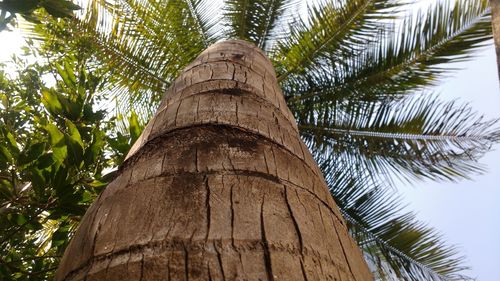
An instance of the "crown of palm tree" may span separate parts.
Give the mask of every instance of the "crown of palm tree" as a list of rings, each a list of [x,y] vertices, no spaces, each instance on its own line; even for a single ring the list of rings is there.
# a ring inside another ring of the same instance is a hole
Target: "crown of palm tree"
[[[332,193],[348,222],[351,232],[361,247],[376,276],[382,279],[437,280],[462,279],[463,261],[454,248],[443,244],[443,240],[437,232],[416,220],[414,213],[402,213],[401,198],[389,188],[395,175],[408,182],[420,179],[455,180],[483,171],[476,160],[500,139],[499,131],[493,127],[495,120],[489,121],[473,112],[469,106],[441,102],[428,89],[453,70],[448,63],[466,60],[491,39],[491,22],[487,0],[463,0],[435,4],[425,11],[408,13],[413,7],[409,0],[324,0],[306,5],[307,16],[300,16],[301,2],[292,0],[227,0],[218,4],[208,0],[176,0],[164,1],[142,0],[90,0],[74,23],[73,37],[87,39],[98,48],[97,58],[110,70],[108,89],[116,102],[119,115],[135,110],[143,120],[147,120],[167,88],[185,66],[207,47],[218,40],[233,38],[248,40],[263,49],[274,64],[285,98],[296,119],[303,138],[313,152],[324,173]]]

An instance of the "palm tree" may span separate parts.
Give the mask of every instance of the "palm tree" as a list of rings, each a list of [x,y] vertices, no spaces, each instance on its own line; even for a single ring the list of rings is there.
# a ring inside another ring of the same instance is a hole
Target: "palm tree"
[[[499,79],[500,77],[500,1],[496,0],[490,0],[490,2],[492,10],[492,23],[494,35],[495,44],[497,56],[497,63],[499,71]]]
[[[132,170],[155,170],[156,148],[176,144],[175,154],[194,140],[193,148],[204,142],[215,143],[230,153],[228,140],[216,141],[221,133],[234,135],[237,143],[251,137],[222,128],[200,129],[212,138],[203,140],[199,132],[188,141],[189,135],[167,142],[154,134],[158,118],[168,127],[172,113],[167,114],[185,78],[196,80],[208,73],[189,73],[205,56],[195,59],[202,51],[221,39],[237,38],[253,43],[264,51],[274,67],[262,66],[267,73],[275,72],[284,100],[277,95],[275,104],[291,124],[276,119],[279,126],[291,126],[291,139],[298,132],[320,166],[333,197],[375,277],[383,279],[442,280],[459,277],[463,266],[453,247],[444,246],[436,232],[415,220],[413,213],[400,214],[399,200],[387,189],[394,175],[408,182],[422,179],[439,180],[455,180],[483,170],[476,160],[499,139],[498,131],[492,128],[494,121],[485,121],[467,106],[441,102],[427,90],[451,71],[444,63],[470,59],[472,52],[491,39],[490,13],[487,0],[464,0],[432,6],[429,10],[397,20],[410,5],[405,1],[368,0],[324,1],[308,6],[306,19],[294,15],[299,7],[298,2],[282,0],[246,1],[226,0],[221,9],[209,1],[195,0],[175,0],[162,2],[143,0],[120,0],[113,2],[94,0],[74,23],[73,38],[85,38],[97,46],[97,56],[111,71],[109,90],[116,98],[118,112],[138,111],[144,121],[153,115],[152,106],[159,104],[159,110],[121,169],[121,174],[100,198],[102,203],[114,191],[125,187],[122,180]],[[105,244],[69,266],[67,257],[62,264],[59,274],[98,273],[101,267],[110,269],[129,260],[130,274],[141,272],[148,266],[144,256],[156,254],[155,248],[142,253],[139,242],[147,238],[136,232],[132,243],[121,245],[120,259],[105,259],[118,246]],[[266,217],[260,220],[260,254],[265,262],[257,272],[267,274],[263,278],[272,279],[276,271],[269,272],[281,259],[296,267],[285,267],[295,278],[315,279],[314,274],[320,271],[308,266],[305,253],[294,263],[291,258],[271,258],[278,255],[267,236]],[[203,259],[191,255],[184,243],[176,244],[182,251],[173,251],[172,267],[189,277]],[[99,229],[91,229],[89,219],[118,216],[123,210],[102,211],[95,203],[80,227],[80,232],[115,231],[111,224],[97,222]],[[207,89],[215,89],[223,94],[214,97],[214,101],[253,91],[211,84]],[[204,197],[211,207],[212,185],[225,185],[207,177],[192,177],[192,185],[205,186],[211,194]],[[102,263],[89,263],[82,272],[75,270],[97,252]],[[206,116],[205,126],[218,123],[230,117],[220,113],[217,118]],[[247,196],[239,190],[219,202],[220,206],[233,203],[233,196]],[[340,218],[337,224],[320,223],[321,228],[338,231],[343,223]],[[75,237],[69,252],[84,246],[86,241]],[[220,264],[233,264],[233,259],[240,258],[235,251],[226,261],[216,260]],[[314,234],[320,242],[336,243],[334,239]],[[223,76],[231,69],[227,66],[210,74]],[[183,208],[197,206],[176,197]],[[308,217],[310,224],[322,218],[320,210],[318,215]],[[196,232],[179,234],[175,237],[193,238]],[[289,199],[286,187],[276,198]],[[248,63],[236,52],[235,63]],[[255,199],[261,204],[260,215],[265,211],[264,199]],[[198,105],[185,100],[179,108]],[[154,217],[152,210],[135,216]],[[354,250],[343,254],[359,259]],[[292,220],[293,226],[301,230],[302,223]],[[200,267],[210,273],[211,263]],[[211,102],[212,108],[228,103]],[[183,258],[193,257],[194,267]],[[132,223],[126,227],[131,233],[136,225]],[[185,164],[172,162],[172,169]],[[268,139],[275,141],[280,139],[269,134]],[[131,180],[145,176],[138,172]],[[173,216],[173,223],[185,220]],[[258,121],[264,123],[271,120],[263,117]],[[307,241],[297,238],[301,247]],[[215,257],[221,257],[214,245]],[[258,55],[243,53],[252,58]],[[259,123],[246,128],[257,128]],[[221,55],[232,54],[226,50]],[[193,200],[201,200],[199,194]]]

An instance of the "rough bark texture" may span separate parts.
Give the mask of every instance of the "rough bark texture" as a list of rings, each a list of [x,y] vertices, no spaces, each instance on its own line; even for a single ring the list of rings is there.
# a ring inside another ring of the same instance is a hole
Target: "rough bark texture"
[[[57,273],[57,280],[337,280],[373,280],[360,251],[348,234],[344,221],[329,193],[320,171],[308,150],[300,139],[294,118],[285,103],[271,63],[260,49],[241,41],[227,41],[211,46],[192,63],[175,82],[164,98],[158,111],[132,149],[117,178],[111,183],[87,212],[75,236],[66,251]]]
[[[499,79],[500,77],[500,0],[490,0],[490,3],[492,11],[492,23],[494,39],[497,57],[497,63],[499,74]]]

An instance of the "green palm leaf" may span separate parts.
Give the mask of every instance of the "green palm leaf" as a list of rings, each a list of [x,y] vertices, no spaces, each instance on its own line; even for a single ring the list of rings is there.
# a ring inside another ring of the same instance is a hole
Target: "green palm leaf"
[[[224,16],[227,28],[226,35],[229,38],[234,38],[246,40],[255,44],[264,50],[269,49],[290,18],[292,13],[298,6],[298,0],[225,0],[225,7]]]
[[[468,268],[463,266],[464,258],[458,255],[455,247],[445,245],[443,237],[437,232],[423,223],[416,220],[416,216],[410,212],[406,212],[400,196],[396,192],[365,176],[352,177],[345,167],[321,159],[321,154],[316,154],[332,194],[342,213],[353,236],[362,250],[377,279],[384,280],[437,280],[466,280],[470,279],[459,273]]]
[[[453,180],[457,178],[467,178],[474,173],[482,172],[484,167],[476,162],[482,154],[490,149],[492,145],[500,140],[500,131],[494,127],[496,120],[487,120],[473,112],[468,105],[459,105],[455,102],[442,103],[432,96],[417,98],[406,98],[400,101],[380,103],[376,102],[340,102],[329,108],[313,111],[308,116],[299,118],[299,127],[305,140],[311,147],[321,149],[331,160],[340,165],[351,165],[359,171],[365,171],[371,174],[388,178],[392,175],[407,180],[427,178],[438,180]]]
[[[83,17],[76,23],[79,35],[88,37],[99,51],[97,55],[100,60],[106,63],[112,73],[110,92],[118,99],[119,107],[123,109],[129,109],[132,104],[140,107],[139,111],[147,114],[144,119],[151,115],[151,103],[157,103],[171,82],[186,65],[190,63],[205,48],[217,40],[218,36],[214,30],[216,19],[212,14],[212,9],[207,8],[209,2],[198,0],[177,0],[162,2],[145,0],[125,1],[119,1],[114,5],[104,1],[97,0],[89,2]]]
[[[403,4],[398,1],[374,0],[353,0],[351,1],[323,1],[317,6],[309,7],[308,12],[309,16],[307,20],[299,20],[290,27],[291,35],[277,42],[277,49],[272,56],[280,68],[279,81],[283,80],[294,74],[305,74],[309,70],[316,68],[322,68],[331,63],[335,64],[341,63],[344,58],[355,54],[361,50],[361,45],[371,41],[371,37],[389,26],[384,20],[393,18],[395,9]]]
[[[459,0],[452,7],[449,1],[430,7],[428,11],[409,16],[399,27],[399,32],[390,31],[379,36],[375,43],[368,45],[367,51],[361,53],[356,56],[343,57],[344,64],[340,65],[328,63],[326,68],[319,71],[310,71],[298,77],[294,77],[296,81],[285,83],[284,86],[292,104],[313,97],[322,97],[317,102],[334,99],[357,98],[368,100],[397,98],[428,86],[434,85],[445,75],[455,70],[448,65],[443,67],[446,63],[463,61],[471,58],[474,51],[486,45],[492,37],[490,13],[488,1],[482,0],[473,1]]]

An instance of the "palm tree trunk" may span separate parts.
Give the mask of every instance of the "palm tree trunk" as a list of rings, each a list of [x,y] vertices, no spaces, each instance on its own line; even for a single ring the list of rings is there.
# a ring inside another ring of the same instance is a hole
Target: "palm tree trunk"
[[[130,152],[116,179],[111,183],[87,212],[76,234],[65,253],[57,273],[57,280],[330,280],[373,280],[360,251],[348,234],[346,226],[337,207],[328,191],[320,170],[300,138],[295,120],[285,103],[271,63],[260,49],[243,41],[227,41],[211,46],[186,68],[166,94],[156,114]]]
[[[492,23],[494,39],[497,57],[497,63],[499,74],[499,80],[500,78],[500,0],[490,0],[490,3],[492,11]]]

